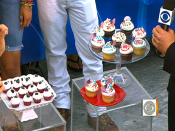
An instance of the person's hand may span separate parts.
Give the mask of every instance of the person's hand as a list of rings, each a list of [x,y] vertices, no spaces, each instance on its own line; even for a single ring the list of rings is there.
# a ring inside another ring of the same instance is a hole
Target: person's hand
[[[155,27],[152,32],[153,33],[152,40],[153,45],[162,53],[165,54],[170,45],[175,41],[175,37],[174,32],[173,30],[169,28],[168,31],[163,30],[161,27],[161,25],[160,27],[159,25]]]
[[[4,38],[8,33],[8,27],[3,24],[0,24],[0,38]]]
[[[20,30],[21,30],[26,27],[28,27],[32,19],[32,9],[29,8],[31,7],[27,7],[21,6],[20,15],[20,21],[21,25]]]
[[[0,95],[2,93],[5,88],[5,85],[4,87],[2,80],[1,82],[1,77],[0,80]]]
[[[8,33],[8,29],[4,24],[0,24],[0,57],[2,55],[5,49],[5,37]]]

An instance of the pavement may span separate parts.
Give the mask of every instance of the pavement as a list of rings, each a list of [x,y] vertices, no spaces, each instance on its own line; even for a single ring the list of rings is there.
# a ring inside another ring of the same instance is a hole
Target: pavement
[[[159,101],[159,115],[154,117],[153,118],[152,124],[153,130],[151,131],[167,131],[168,124],[167,121],[167,106],[168,100],[167,95],[168,97],[167,88],[169,78],[169,74],[165,72],[162,70],[164,59],[159,57],[156,55],[154,47],[150,44],[150,50],[150,51],[146,57],[141,60],[134,63],[127,64],[123,64],[120,66],[125,67],[129,68],[128,69],[135,77],[145,89],[151,96],[154,99],[158,99]],[[82,119],[76,119],[73,126],[74,126],[73,131],[94,131],[93,129],[88,126],[86,119],[87,114],[86,110],[83,108],[79,110],[78,111],[78,112],[83,119],[83,122]],[[39,66],[34,63],[34,65],[30,67],[30,72],[36,72],[43,76],[47,80],[48,76],[47,75],[47,69],[46,60],[42,60],[37,63]],[[125,131],[148,131],[148,129],[142,124],[145,122],[137,122],[133,123],[132,121],[127,121],[127,122],[128,127],[135,127],[135,125],[142,127],[142,129],[132,129],[134,128],[125,129]],[[69,69],[68,70],[71,80],[75,78],[81,77],[83,76],[82,72],[75,72]],[[104,62],[103,64],[104,68],[104,72],[105,71],[117,68],[116,67],[116,66],[117,65]],[[69,116],[68,125],[68,131],[70,131],[70,118]],[[113,120],[117,123],[119,123],[120,119],[118,119],[114,118]],[[77,93],[77,99],[78,101],[81,96],[82,95],[78,94]],[[115,112],[111,112],[109,116],[113,116]],[[147,38],[147,39],[151,44],[151,38]],[[77,109],[78,109],[80,105],[75,105]],[[137,120],[137,116],[136,119],[133,115],[133,120]],[[124,125],[119,125],[120,128]],[[118,111],[118,112],[122,114],[122,112]],[[131,113],[129,117],[132,117]]]

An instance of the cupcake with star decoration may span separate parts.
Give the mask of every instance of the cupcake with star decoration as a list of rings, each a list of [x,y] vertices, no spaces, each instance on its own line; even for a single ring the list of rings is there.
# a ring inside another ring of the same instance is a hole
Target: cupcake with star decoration
[[[97,25],[92,29],[91,34],[94,34],[95,32],[96,36],[101,36],[103,39],[105,32],[103,30],[103,24],[102,22],[100,27]]]
[[[102,48],[103,55],[103,59],[110,61],[112,61],[114,59],[116,51],[116,47],[114,45],[113,46],[109,40]]]
[[[115,30],[115,18],[112,20],[107,18],[103,23],[103,29],[105,33],[105,36],[103,37],[112,37],[113,34]]]
[[[132,36],[132,32],[134,29],[134,24],[132,22],[130,17],[128,16],[127,15],[124,19],[124,21],[120,24],[120,28],[122,32],[127,36],[125,37],[129,37]]]
[[[134,54],[139,55],[144,55],[146,50],[146,42],[142,39],[135,39],[133,42],[133,44]]]
[[[119,51],[120,51],[120,56],[122,61],[127,61],[125,62],[130,61],[131,61],[133,56],[133,50],[132,46],[126,43],[122,43]]]
[[[111,84],[107,84],[101,87],[102,100],[107,103],[110,103],[114,101],[115,95],[115,90],[112,86]]]
[[[95,36],[95,34],[91,34],[91,42],[92,50],[97,53],[98,53],[102,52],[102,48],[105,43],[104,39],[100,36]]]
[[[95,80],[90,80],[89,78],[89,80],[85,82],[85,87],[86,95],[91,98],[93,98],[97,96],[97,94],[99,87]]]
[[[114,80],[113,77],[109,75],[106,75],[102,77],[101,80],[101,86],[103,86],[107,84],[111,84],[113,88],[114,84]]]

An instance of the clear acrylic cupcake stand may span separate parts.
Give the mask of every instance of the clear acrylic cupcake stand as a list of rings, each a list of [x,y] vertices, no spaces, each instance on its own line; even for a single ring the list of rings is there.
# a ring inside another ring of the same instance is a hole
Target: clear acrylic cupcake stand
[[[150,50],[150,46],[148,41],[145,38],[146,46],[146,50],[144,55],[137,55],[133,54],[133,57],[131,61],[127,61],[127,62],[121,60],[119,50],[118,48],[117,50],[113,61],[110,61],[103,59],[103,55],[101,51],[101,53],[96,53],[92,50],[91,43],[90,41],[88,46],[91,52],[94,56],[101,60],[105,62],[116,64],[116,72],[113,74],[108,74],[112,76],[113,76],[115,83],[116,84],[121,87],[125,87],[129,85],[131,83],[131,79],[126,75],[120,71],[121,67],[121,64],[127,64],[132,63],[138,61],[142,59],[148,54]],[[132,41],[132,37],[128,37],[125,42],[131,45],[132,45],[133,39]],[[116,29],[115,32],[118,31],[120,31],[120,29]],[[105,42],[107,42],[106,40]],[[111,41],[111,38],[110,39]]]

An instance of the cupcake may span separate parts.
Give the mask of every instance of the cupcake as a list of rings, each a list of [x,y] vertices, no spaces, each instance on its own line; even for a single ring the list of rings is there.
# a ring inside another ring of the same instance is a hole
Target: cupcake
[[[101,86],[103,86],[107,84],[111,84],[113,88],[114,84],[114,80],[112,76],[108,75],[105,76],[104,75],[101,79]]]
[[[101,87],[102,99],[104,102],[109,103],[113,102],[114,100],[115,94],[115,90],[112,86],[111,84],[107,84],[107,85]]]
[[[127,15],[124,19],[124,21],[120,24],[120,28],[122,32],[127,36],[125,37],[129,37],[132,36],[132,32],[134,29],[134,24],[132,22],[130,17],[128,16]]]
[[[25,106],[30,106],[32,102],[33,99],[32,98],[29,94],[26,94],[23,98],[23,102]]]
[[[35,91],[36,93],[37,91],[37,87],[33,84],[28,87],[28,92],[31,97]]]
[[[11,98],[11,101],[10,99],[12,107],[15,108],[19,107],[20,103],[20,98],[17,96],[13,96],[15,97]]]
[[[14,97],[19,94],[13,89],[9,89],[7,92],[7,93],[8,100],[12,100],[10,99]]]
[[[132,46],[126,43],[122,43],[119,51],[120,51],[120,54],[121,60],[128,62],[126,61],[131,61],[133,56],[133,50]]]
[[[93,30],[92,28],[91,34],[97,33],[96,34],[96,36],[99,36],[104,37],[104,33],[105,34],[102,27],[99,27],[97,24]],[[103,24],[104,23],[100,24],[103,25]]]
[[[125,42],[126,38],[126,35],[124,33],[120,32],[116,32],[114,35],[113,33],[112,40],[116,42],[115,45],[116,48],[120,48],[122,42]]]
[[[51,99],[53,95],[53,93],[49,90],[51,89],[46,88],[44,92],[43,93],[43,97],[45,101],[47,101],[51,100]]]
[[[4,91],[3,92],[3,93],[7,93],[8,90],[12,88],[11,82],[7,80],[5,81],[3,81],[3,83],[5,87]]]
[[[32,84],[33,84],[33,83],[31,78],[27,76],[28,77],[23,78],[23,82],[22,83],[25,88],[28,89],[28,86]]]
[[[16,78],[18,79],[14,79],[13,84],[13,88],[16,92],[17,91],[21,88],[19,87],[22,87],[22,83],[20,78]]]
[[[102,47],[105,43],[104,39],[100,36],[95,36],[95,38],[92,38],[91,41],[92,50],[97,53],[103,52],[102,51]]]
[[[37,88],[38,92],[43,93],[46,88],[47,85],[46,85],[44,81],[40,81],[37,85]]]
[[[32,79],[33,81],[33,83],[36,87],[37,85],[41,80],[41,77],[37,74],[35,74]]]
[[[39,92],[35,92],[33,95],[33,99],[35,103],[40,103],[42,98],[42,96]]]
[[[111,21],[112,20],[107,18],[103,23],[103,29],[105,33],[104,37],[112,37],[113,34],[115,30],[115,18]]]
[[[142,39],[135,39],[133,42],[133,44],[134,54],[138,55],[142,55],[145,54],[146,48],[146,42]]]
[[[112,44],[108,41],[102,48],[103,55],[103,59],[110,61],[112,61],[114,58],[116,51],[116,50],[115,46],[111,45]]]
[[[23,96],[26,95],[28,92],[28,90],[23,86],[19,88],[21,89],[18,90],[19,97],[21,98],[25,97]]]
[[[90,80],[89,78],[89,80],[85,82],[85,86],[86,94],[88,97],[93,98],[97,96],[97,92],[99,88],[98,89],[98,85],[95,80]]]
[[[133,40],[138,39],[144,39],[145,41],[146,36],[146,32],[143,27],[142,28],[138,28],[134,29],[132,33],[133,39]]]

